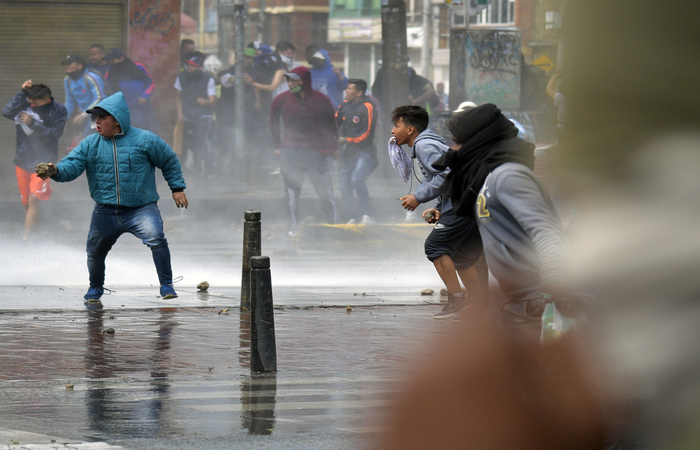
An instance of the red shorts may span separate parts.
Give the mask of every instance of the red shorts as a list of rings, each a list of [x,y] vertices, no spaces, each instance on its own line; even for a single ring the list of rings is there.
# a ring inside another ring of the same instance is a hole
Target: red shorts
[[[23,205],[28,205],[30,194],[34,194],[39,200],[47,200],[51,197],[52,191],[49,179],[43,180],[35,173],[30,172],[16,166],[16,172],[20,194]]]

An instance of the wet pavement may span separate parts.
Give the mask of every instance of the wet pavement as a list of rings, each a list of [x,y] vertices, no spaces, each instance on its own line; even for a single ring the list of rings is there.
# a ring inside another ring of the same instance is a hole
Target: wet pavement
[[[382,415],[401,387],[401,382],[432,337],[454,325],[433,320],[439,298],[419,295],[423,288],[441,289],[442,283],[423,253],[423,241],[432,228],[418,219],[407,221],[396,199],[406,193],[407,185],[376,178],[370,187],[378,214],[373,225],[320,225],[313,217],[319,204],[309,184],[305,187],[300,204],[302,223],[301,234],[290,240],[283,211],[281,180],[275,179],[260,189],[224,185],[219,178],[187,188],[191,206],[187,211],[175,209],[165,190],[159,203],[173,259],[173,273],[183,279],[175,285],[179,298],[160,300],[150,251],[132,236],[122,236],[108,256],[106,287],[113,291],[102,298],[103,309],[87,311],[82,299],[87,287],[85,242],[92,203],[82,182],[55,185],[52,200],[43,202],[40,235],[28,243],[19,241],[24,215],[10,182],[3,181],[0,204],[0,448],[68,449],[144,448],[151,449],[200,448],[351,449],[372,448],[382,429]],[[243,215],[246,209],[262,210],[262,253],[270,257],[276,333],[278,373],[271,375],[251,375],[249,317],[239,311],[240,299]],[[196,285],[204,280],[212,284],[207,293],[197,292]]]
[[[222,314],[220,308],[165,307],[142,309],[15,311],[0,312],[0,427],[0,445],[39,443],[43,448],[70,443],[109,445],[130,448],[228,448],[237,443],[245,446],[266,444],[271,448],[371,448],[382,429],[382,414],[400,388],[402,377],[412,368],[411,360],[423,351],[435,334],[441,334],[454,325],[430,318],[440,305],[383,306],[335,307],[305,309],[283,308],[275,310],[278,372],[273,374],[250,374],[250,317],[234,309]]]

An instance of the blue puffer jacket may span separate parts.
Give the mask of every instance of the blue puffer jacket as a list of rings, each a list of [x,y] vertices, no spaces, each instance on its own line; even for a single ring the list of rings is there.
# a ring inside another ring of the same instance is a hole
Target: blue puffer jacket
[[[155,167],[160,168],[172,192],[182,191],[186,187],[179,162],[175,153],[164,141],[152,132],[131,127],[130,116],[123,93],[119,92],[102,101],[97,105],[110,113],[117,120],[123,132],[109,139],[96,134],[88,136],[57,165],[58,173],[52,178],[60,183],[74,180],[85,171],[91,195],[97,204],[126,207],[139,207],[159,200],[155,179]]]

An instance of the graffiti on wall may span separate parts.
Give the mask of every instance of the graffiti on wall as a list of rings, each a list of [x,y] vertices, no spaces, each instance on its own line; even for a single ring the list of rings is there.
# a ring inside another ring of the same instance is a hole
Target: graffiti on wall
[[[175,52],[179,51],[179,27],[180,3],[175,1],[143,0],[131,1],[129,19],[129,53],[134,60],[149,65],[149,63],[167,66],[172,53],[171,46]]]
[[[503,109],[518,109],[520,105],[520,30],[469,29],[468,33],[467,44],[466,85],[467,99],[478,104],[493,103]]]
[[[134,11],[134,13],[130,19],[130,26],[133,31],[152,31],[161,34],[168,34],[175,26],[176,22],[174,17],[175,11],[162,11],[159,6],[150,6],[142,11]]]
[[[176,119],[174,115],[176,110],[173,84],[179,70],[180,26],[181,0],[129,0],[128,54],[134,61],[144,64],[154,78],[156,87],[151,99],[151,104],[160,120],[162,137],[169,139],[172,135],[171,128]]]

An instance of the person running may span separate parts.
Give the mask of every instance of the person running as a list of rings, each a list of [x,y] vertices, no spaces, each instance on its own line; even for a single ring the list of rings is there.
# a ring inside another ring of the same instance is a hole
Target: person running
[[[458,316],[471,305],[484,305],[487,295],[482,287],[486,280],[480,281],[475,265],[481,259],[482,245],[477,226],[473,218],[461,217],[455,214],[451,197],[441,195],[440,189],[450,170],[434,168],[434,163],[450,150],[444,139],[428,128],[429,116],[427,109],[417,105],[407,105],[396,108],[392,113],[393,133],[397,145],[407,144],[412,148],[411,157],[416,159],[425,181],[421,183],[414,193],[400,198],[404,209],[412,211],[422,204],[438,198],[437,207],[426,210],[423,214],[424,219],[429,211],[435,217],[426,221],[436,224],[425,242],[425,252],[427,257],[434,265],[448,292],[448,301],[444,308],[434,316],[437,320]],[[466,293],[461,289],[460,278],[465,287]]]
[[[34,171],[35,165],[45,161],[58,162],[58,151],[59,139],[64,131],[68,113],[64,105],[55,101],[49,88],[42,84],[33,84],[32,80],[26,80],[21,87],[21,91],[3,108],[3,116],[16,122],[16,140],[17,146],[14,163],[22,203],[25,209],[25,226],[23,240],[28,240],[35,228],[38,217],[40,202],[51,198],[52,190],[49,180],[41,180]]]

